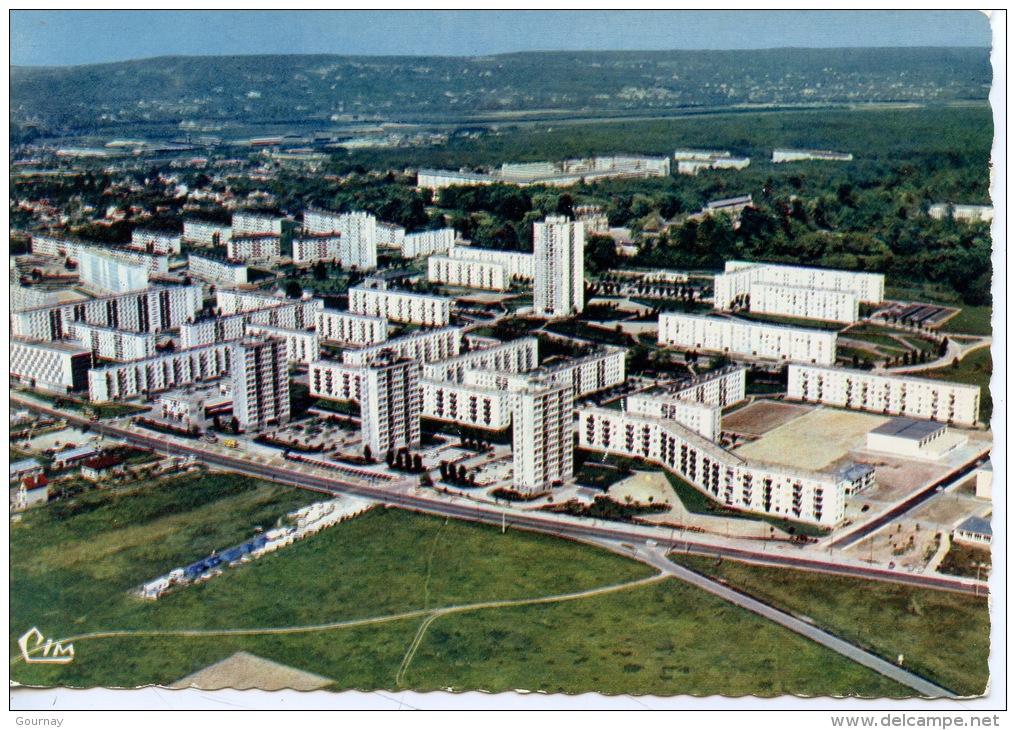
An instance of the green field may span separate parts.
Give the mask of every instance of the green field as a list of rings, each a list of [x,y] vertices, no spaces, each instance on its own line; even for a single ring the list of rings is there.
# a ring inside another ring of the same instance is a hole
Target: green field
[[[653,569],[605,551],[551,537],[398,511],[377,509],[216,578],[148,602],[127,594],[131,587],[249,536],[254,525],[271,526],[280,515],[316,498],[307,492],[238,476],[220,475],[146,484],[114,494],[101,491],[25,513],[11,534],[11,656],[17,656],[16,636],[35,625],[49,637],[74,641],[75,661],[63,666],[11,664],[12,680],[31,685],[126,686],[170,683],[241,650],[335,679],[329,689],[512,689],[643,694],[764,694],[901,696],[908,690],[813,643],[671,578],[655,579]],[[159,636],[144,632],[198,629],[211,632],[240,628],[252,633]],[[139,632],[130,636],[88,636],[103,631]],[[260,634],[265,627],[288,631]]]
[[[949,550],[937,568],[938,572],[965,577],[986,579],[989,575],[991,568],[991,553],[990,549],[973,546],[960,543],[952,543]]]
[[[809,617],[818,625],[893,662],[903,653],[905,668],[962,695],[977,695],[984,692],[988,680],[989,618],[986,598],[892,584],[884,582],[749,565],[727,560],[717,565],[712,558],[674,555],[674,561],[705,574],[723,579],[731,585],[784,610]]]
[[[989,387],[992,373],[992,360],[990,348],[984,347],[973,351],[961,360],[958,367],[948,366],[941,368],[920,371],[917,375],[921,377],[977,385],[981,388],[980,420],[984,422],[990,421],[992,410],[992,399]]]
[[[992,332],[991,325],[992,307],[963,307],[960,312],[945,322],[939,330],[945,333],[955,333],[990,336]]]

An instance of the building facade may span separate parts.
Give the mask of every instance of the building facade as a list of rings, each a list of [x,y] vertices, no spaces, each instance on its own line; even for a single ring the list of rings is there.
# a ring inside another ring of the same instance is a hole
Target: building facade
[[[149,358],[156,355],[156,343],[155,336],[149,332],[136,333],[123,330],[86,324],[81,322],[73,322],[68,325],[67,336],[82,347],[91,351],[94,358],[99,358],[123,362]]]
[[[328,309],[320,309],[315,312],[315,327],[321,340],[333,342],[357,345],[366,345],[384,342],[388,339],[388,319],[381,317],[371,317],[348,312]]]
[[[182,324],[180,328],[180,340],[182,349],[197,347],[239,339],[245,336],[248,325],[287,329],[297,331],[303,331],[313,326],[318,308],[314,305],[321,300],[290,301],[270,299],[265,307],[220,317],[210,317]]]
[[[177,234],[147,229],[133,229],[131,247],[144,251],[159,254],[179,254],[181,250],[181,235]]]
[[[450,258],[446,256],[428,256],[428,281],[476,289],[503,291],[509,289],[510,279],[506,267],[501,264]]]
[[[364,212],[340,213],[321,210],[307,210],[303,215],[304,234],[318,235],[339,233],[341,237],[340,254],[339,258],[342,266],[346,268],[356,268],[360,270],[374,270],[377,266],[377,243],[376,218]]]
[[[515,394],[518,402],[513,415],[513,487],[521,493],[540,493],[571,481],[573,474],[574,435],[573,426],[573,399],[571,386],[560,384],[536,384]]]
[[[402,242],[402,255],[407,258],[412,258],[449,250],[455,244],[455,231],[451,227],[435,230],[404,234]]]
[[[422,392],[422,415],[429,418],[462,424],[492,430],[503,430],[511,425],[514,406],[514,394],[496,389],[424,378],[421,382]]]
[[[440,329],[414,332],[403,336],[392,338],[380,343],[343,351],[342,356],[344,364],[363,365],[380,357],[386,352],[400,359],[409,359],[424,363],[440,362],[456,356],[460,353],[462,338],[462,329],[458,327],[445,327]]]
[[[321,261],[340,262],[342,255],[342,246],[341,235],[335,234],[321,234],[323,235],[303,236],[294,238],[292,243],[293,249],[292,259],[294,263],[305,263]]]
[[[696,350],[701,349],[742,357],[830,365],[835,362],[837,332],[749,322],[727,318],[670,313],[662,313],[659,317],[658,344]]]
[[[149,285],[148,271],[145,267],[129,264],[119,259],[91,249],[83,249],[78,252],[78,272],[80,282],[106,294],[120,294],[147,289]]]
[[[285,341],[281,339],[253,337],[246,337],[242,340],[231,343],[231,374],[234,417],[238,420],[240,428],[245,431],[255,431],[286,424],[290,418],[290,402],[288,360]]]
[[[906,416],[968,426],[978,423],[981,392],[978,386],[914,377],[843,368],[827,368],[792,365],[788,369],[788,387],[787,398],[791,399],[896,416]]]
[[[206,256],[188,253],[188,274],[193,278],[198,279],[217,286],[231,286],[248,283],[248,269],[245,263],[217,259]]]
[[[282,226],[284,219],[267,214],[250,211],[238,211],[232,214],[232,230],[233,236],[248,236],[271,235],[280,236],[282,232]]]
[[[526,281],[532,281],[534,277],[534,254],[518,252],[475,248],[466,245],[452,244],[447,250],[447,258],[455,260],[476,261],[501,265],[506,269],[508,277]]]
[[[225,246],[232,237],[232,228],[218,223],[192,219],[183,221],[183,240],[193,244],[208,247]]]
[[[453,300],[449,298],[392,290],[376,289],[362,285],[349,288],[349,312],[375,317],[382,317],[397,322],[412,323],[435,327],[449,325]]]
[[[495,371],[499,373],[521,373],[533,370],[538,366],[538,340],[534,337],[513,340],[491,347],[441,359],[428,361],[423,367],[423,374],[425,378],[436,381],[461,384],[466,382],[467,374],[471,371]]]
[[[385,352],[361,367],[362,375],[361,400],[361,424],[362,442],[369,447],[374,458],[383,458],[389,449],[410,448],[419,448],[421,439],[420,418],[422,407],[422,396],[420,382],[420,365],[416,361],[392,357]]]
[[[853,158],[852,154],[835,152],[826,150],[784,149],[774,149],[772,156],[772,163],[778,163],[808,160],[843,161],[851,161]]]
[[[231,364],[231,343],[220,343],[157,356],[152,358],[91,369],[88,373],[89,400],[94,403],[131,399],[202,382],[229,376]]]
[[[273,264],[281,258],[281,244],[279,236],[273,234],[241,235],[235,234],[226,244],[227,257],[232,260],[244,262],[250,264]]]
[[[9,365],[10,378],[32,389],[62,394],[83,391],[88,387],[88,371],[92,366],[92,351],[65,343],[49,342],[12,337],[9,343],[10,348]]]
[[[534,312],[537,316],[550,317],[566,317],[584,310],[584,229],[581,224],[572,222],[561,216],[550,216],[543,222],[534,223]]]
[[[286,346],[285,352],[289,363],[298,364],[308,364],[319,359],[321,355],[319,337],[314,329],[294,329],[253,324],[248,323],[245,327],[245,336],[264,338],[270,338],[283,341]]]

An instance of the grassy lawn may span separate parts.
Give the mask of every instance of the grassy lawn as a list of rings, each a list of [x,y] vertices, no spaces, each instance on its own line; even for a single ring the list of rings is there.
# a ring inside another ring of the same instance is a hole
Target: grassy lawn
[[[986,347],[973,351],[960,361],[958,367],[947,366],[942,368],[921,371],[914,374],[919,377],[943,380],[953,382],[977,385],[981,388],[980,421],[989,422],[992,412],[992,400],[989,386],[992,372],[992,360],[990,348]]]
[[[117,493],[95,493],[27,513],[11,535],[11,656],[16,654],[15,638],[28,626],[37,625],[48,637],[65,638],[103,630],[147,630],[287,627],[368,619],[410,611],[486,601],[523,600],[626,583],[651,576],[653,569],[601,550],[553,537],[426,516],[402,511],[377,509],[211,580],[149,602],[130,596],[128,588],[251,535],[252,525],[270,526],[280,515],[316,498],[306,492],[240,476],[221,475],[154,483]],[[667,579],[598,596],[551,604],[497,607],[439,617],[426,634],[401,684],[416,689],[508,689],[645,694],[763,694],[901,696],[909,691],[819,646],[675,580]],[[396,689],[398,669],[423,619],[419,616],[351,627],[297,633],[175,637],[145,636],[74,639],[75,661],[65,665],[12,665],[12,680],[28,684],[82,686],[128,686],[170,683],[241,650],[335,679],[329,689]]]
[[[964,306],[960,312],[945,322],[940,329],[941,332],[980,335],[992,335],[991,325],[992,307],[968,307]]]
[[[907,696],[910,691],[799,636],[673,578],[661,582],[576,601],[534,606],[508,607],[441,617],[430,627],[406,675],[405,684],[421,691],[483,687],[493,692],[522,688],[545,692],[597,692],[606,694],[777,695],[785,694],[816,695]]]
[[[606,344],[624,347],[632,346],[632,337],[626,333],[588,324],[582,321],[573,319],[552,322],[546,325],[545,330],[551,332],[578,338],[586,339]]]
[[[675,561],[708,575],[724,579],[733,586],[784,610],[810,617],[818,625],[891,661],[903,654],[905,667],[960,694],[975,695],[984,692],[988,677],[989,617],[986,599],[951,593],[854,578],[823,575],[801,571],[754,566],[727,560],[717,566],[712,558],[673,555]]]
[[[965,577],[987,579],[991,569],[991,553],[989,549],[958,543],[952,543],[949,550],[938,567],[938,572]],[[986,565],[987,567],[978,569],[977,565]]]
[[[575,470],[575,481],[580,484],[605,490],[612,485],[630,476],[630,472],[615,467],[590,464],[583,464]]]

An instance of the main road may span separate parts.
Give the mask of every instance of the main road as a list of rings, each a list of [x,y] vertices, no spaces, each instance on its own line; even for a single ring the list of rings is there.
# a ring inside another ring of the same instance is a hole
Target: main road
[[[510,512],[480,503],[465,504],[435,495],[416,494],[389,486],[384,488],[301,471],[281,464],[262,463],[251,459],[218,452],[201,444],[187,444],[102,422],[91,422],[85,417],[43,406],[34,401],[23,399],[12,393],[11,400],[33,410],[89,427],[95,432],[160,452],[194,456],[204,463],[228,470],[328,494],[351,494],[398,507],[438,515],[553,534],[580,540],[598,539],[619,540],[633,543],[650,541],[674,551],[727,558],[773,567],[799,569],[851,577],[864,578],[973,595],[987,595],[987,585],[964,578],[906,573],[826,558],[823,554],[801,548],[794,554],[767,550],[765,541],[762,550],[731,546],[728,541],[716,543],[683,537],[675,539],[676,530],[632,525],[608,526],[550,513]]]

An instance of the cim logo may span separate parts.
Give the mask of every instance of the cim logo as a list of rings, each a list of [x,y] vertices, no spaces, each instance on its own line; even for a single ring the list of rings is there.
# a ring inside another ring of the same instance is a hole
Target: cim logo
[[[36,627],[32,628],[19,638],[18,643],[21,653],[26,663],[40,663],[65,664],[74,660],[74,649],[73,644],[64,645],[50,639],[46,639]]]

